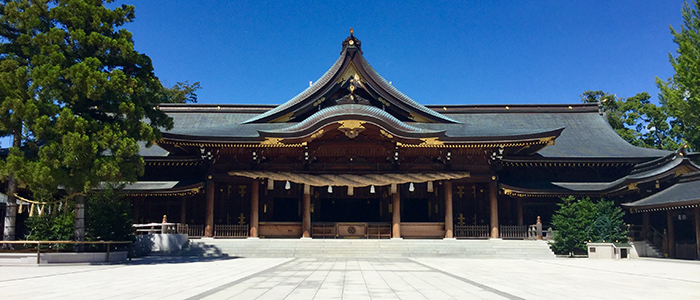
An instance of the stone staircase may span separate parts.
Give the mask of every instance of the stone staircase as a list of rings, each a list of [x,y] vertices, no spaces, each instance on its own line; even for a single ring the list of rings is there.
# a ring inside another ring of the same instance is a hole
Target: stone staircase
[[[179,254],[185,256],[210,257],[285,257],[322,258],[337,257],[360,258],[390,258],[413,257],[437,257],[510,259],[547,259],[556,258],[545,241],[515,240],[413,240],[409,239],[397,240],[323,239],[190,239],[188,246]]]
[[[646,240],[641,241],[635,241],[631,242],[640,257],[646,257],[663,258],[665,257],[662,251],[661,251],[650,242]]]

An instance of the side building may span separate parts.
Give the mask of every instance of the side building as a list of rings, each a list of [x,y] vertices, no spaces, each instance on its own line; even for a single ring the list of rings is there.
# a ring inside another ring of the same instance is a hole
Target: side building
[[[318,81],[295,97],[279,106],[251,105],[168,104],[159,107],[174,119],[176,127],[164,133],[157,145],[142,151],[147,164],[146,174],[137,183],[127,186],[127,195],[133,203],[135,220],[139,223],[158,222],[166,215],[193,236],[232,237],[339,238],[343,237],[396,238],[525,238],[528,226],[540,218],[545,225],[549,223],[561,197],[572,195],[611,199],[639,213],[628,215],[629,222],[646,226],[645,232],[670,225],[666,217],[652,213],[664,200],[656,199],[683,185],[700,171],[683,149],[674,152],[635,147],[622,140],[607,123],[597,104],[466,105],[422,105],[400,92],[376,72],[364,58],[360,41],[352,35],[343,41],[340,57]],[[698,228],[697,199],[684,207],[690,227]]]

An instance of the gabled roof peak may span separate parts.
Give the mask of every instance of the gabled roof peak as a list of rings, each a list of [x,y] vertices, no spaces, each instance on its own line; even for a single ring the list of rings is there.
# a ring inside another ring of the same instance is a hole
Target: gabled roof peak
[[[351,29],[351,35],[343,41],[343,47],[340,57],[323,76],[300,94],[276,108],[252,118],[242,123],[276,123],[299,122],[310,116],[321,109],[340,104],[362,104],[378,107],[400,120],[404,122],[433,123],[460,123],[418,103],[399,91],[374,70],[363,57],[361,49],[361,43],[353,34]]]
[[[355,37],[353,36],[354,31],[352,27],[350,30],[350,36],[345,39],[342,43],[341,56],[347,47],[348,48],[355,48],[361,53],[359,54],[363,54],[363,53],[361,49],[361,41]]]

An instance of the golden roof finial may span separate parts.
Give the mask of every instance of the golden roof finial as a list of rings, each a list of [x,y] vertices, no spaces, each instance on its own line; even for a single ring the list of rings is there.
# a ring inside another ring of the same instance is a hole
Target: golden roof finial
[[[350,33],[352,37],[354,32],[353,28],[350,28]]]

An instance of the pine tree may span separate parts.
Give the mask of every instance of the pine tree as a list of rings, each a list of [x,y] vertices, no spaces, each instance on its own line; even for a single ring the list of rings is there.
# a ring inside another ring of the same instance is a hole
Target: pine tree
[[[31,92],[19,101],[39,103],[38,113],[23,129],[28,140],[36,141],[36,155],[24,161],[20,169],[5,170],[9,174],[13,172],[28,185],[36,197],[50,197],[60,185],[68,194],[76,194],[75,239],[84,240],[84,193],[89,192],[101,182],[134,181],[144,170],[143,160],[138,156],[139,141],[151,142],[159,138],[159,128],[172,128],[172,120],[156,107],[163,97],[161,84],[154,74],[150,58],[135,51],[131,33],[119,27],[135,19],[134,6],[122,5],[113,9],[106,8],[104,4],[111,1],[91,0],[87,1],[69,0],[32,1],[22,0],[6,1],[0,1],[3,51],[0,55],[3,61],[15,56],[25,56],[28,88]]]

